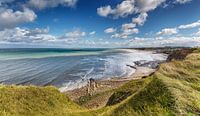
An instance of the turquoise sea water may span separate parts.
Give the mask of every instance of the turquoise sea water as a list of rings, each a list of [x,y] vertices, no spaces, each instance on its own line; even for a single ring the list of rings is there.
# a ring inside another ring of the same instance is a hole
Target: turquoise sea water
[[[0,49],[0,83],[5,84],[28,85],[34,85],[41,86],[52,85],[58,87],[62,91],[68,90],[83,86],[87,81],[87,80],[91,78],[98,79],[105,79],[113,77],[119,77],[128,76],[136,71],[126,65],[134,65],[133,61],[138,61],[143,60],[147,61],[164,60],[166,59],[166,56],[162,54],[156,54],[151,52],[143,51],[132,50],[122,49],[54,49],[50,49],[44,48],[46,49]]]
[[[104,51],[109,50],[107,49],[63,49],[47,48],[34,49],[28,48],[12,48],[10,49],[0,49],[0,60],[18,59],[33,58],[43,58],[47,57],[64,56],[71,56],[84,55],[88,55],[97,54]]]

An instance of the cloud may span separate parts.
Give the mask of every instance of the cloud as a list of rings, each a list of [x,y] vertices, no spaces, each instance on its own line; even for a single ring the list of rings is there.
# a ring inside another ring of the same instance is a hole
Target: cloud
[[[133,18],[131,23],[123,24],[121,28],[121,32],[111,35],[111,38],[129,38],[132,34],[136,34],[140,32],[139,31],[137,27],[136,29],[136,25],[138,25],[142,26],[146,22],[148,15],[147,13],[152,10],[156,9],[159,6],[167,0],[125,0],[120,3],[116,5],[117,6],[112,8],[110,5],[104,6],[97,8],[97,14],[104,17],[111,17],[115,19],[119,18],[120,17],[126,17],[130,15],[136,14],[139,16],[135,18]]]
[[[175,0],[175,3],[184,4],[192,1],[193,0]]]
[[[128,36],[128,35],[137,34],[139,33],[139,30],[136,28],[129,28],[131,29],[127,29],[123,30],[123,33]]]
[[[93,31],[89,33],[89,35],[93,35],[96,34],[96,31]]]
[[[128,38],[128,35],[124,33],[116,33],[112,35],[111,34],[111,38],[115,38],[126,39]]]
[[[194,35],[200,36],[200,27],[198,30]]]
[[[136,25],[132,23],[127,23],[129,24],[123,24],[122,26],[122,30],[121,28],[123,35],[127,35],[127,36],[132,34],[136,34],[140,32],[139,31],[137,28],[135,28]]]
[[[134,47],[155,47],[172,46],[179,46],[190,47],[199,46],[200,44],[200,37],[187,37],[181,36],[179,37],[170,37],[166,38],[162,37],[154,38],[142,38],[136,37],[133,39],[127,42],[127,46]]]
[[[189,24],[186,24],[182,25],[172,28],[167,28],[163,29],[160,31],[155,34],[157,35],[171,35],[179,33],[177,32],[184,29],[188,29],[200,27],[200,20],[197,21]],[[194,35],[196,35],[195,33]]]
[[[133,18],[132,21],[134,23],[142,26],[143,24],[144,26],[144,22],[145,23],[148,16],[148,14],[146,13],[141,13],[137,18]]]
[[[29,5],[33,7],[42,10],[40,9],[49,8],[53,8],[58,6],[61,5],[69,7],[74,7],[78,1],[79,0],[31,0],[28,2],[28,6]]]
[[[114,17],[118,18],[119,17],[125,17],[133,13],[134,13],[135,10],[134,5],[135,1],[133,0],[124,0],[122,3],[117,5],[115,9],[112,10],[112,15],[113,13]]]
[[[122,24],[120,32],[116,33],[112,35],[111,34],[111,38],[119,38],[126,39],[130,37],[130,36],[134,34],[138,34],[139,32],[140,31],[136,28],[136,24],[132,23],[124,23],[126,24]]]
[[[125,17],[131,14],[133,14],[133,13],[135,10],[134,5],[135,1],[133,0],[125,0],[123,1],[114,8],[112,9],[110,5],[101,7],[99,8],[97,8],[97,12],[100,16],[107,17],[108,15],[112,15],[112,17],[117,18],[121,17]]]
[[[98,14],[103,17],[107,17],[112,11],[111,6],[106,6],[98,8],[97,9],[97,14]]]
[[[6,29],[2,31],[0,31],[0,41],[2,42],[19,43],[37,43],[44,42],[55,41],[56,38],[53,36],[48,34],[49,29],[48,28],[42,29],[36,28],[32,30],[31,29],[27,29],[16,27],[17,28],[10,29]]]
[[[133,18],[131,23],[128,23],[122,24],[121,29],[122,32],[117,34],[112,35],[111,38],[121,38],[125,39],[134,34],[138,34],[139,32],[138,28],[136,28],[136,25],[140,25],[140,26],[144,25],[145,22],[148,15],[147,13],[143,13],[139,14],[137,18]]]
[[[34,13],[35,12],[27,8],[24,8],[23,11],[14,11],[11,9],[0,8],[0,30],[7,28],[12,28],[20,24],[29,22],[33,22],[36,18],[38,16]]]
[[[167,28],[163,29],[161,31],[157,32],[157,35],[171,35],[179,33],[177,32],[179,31],[175,28]]]
[[[111,34],[111,38],[121,38],[125,39],[130,38],[128,37],[134,34],[138,34],[139,32],[138,28],[136,28],[136,25],[143,25],[146,20],[147,16],[148,16],[147,13],[142,13],[136,18],[131,19],[134,20],[130,23],[128,23],[122,24],[121,28],[121,32],[120,33],[116,33],[112,35]]]
[[[60,38],[64,39],[68,39],[72,40],[81,38],[82,37],[86,36],[86,32],[83,32],[78,29],[77,30],[73,30],[75,31],[65,33],[65,35]]]
[[[80,39],[88,35],[84,32],[78,29],[74,30],[75,31],[67,32],[66,34],[58,36],[56,36],[49,34],[49,28],[38,28],[32,29],[16,27],[17,28],[9,29],[5,29],[1,31],[0,32],[0,45],[4,45],[6,44],[7,46],[16,45],[26,45],[27,47],[36,46],[42,47],[46,46],[57,47],[87,47],[107,47],[119,46],[123,44],[124,43],[120,43],[113,41],[105,41],[105,39]]]
[[[120,33],[116,33],[112,35],[111,34],[111,38],[116,38],[125,39],[129,38],[130,35],[139,33],[139,30],[136,28],[132,29],[129,29],[124,31]]]
[[[136,25],[132,23],[127,23],[129,24],[123,24],[122,26],[122,30],[126,30],[129,29],[137,27],[136,26]]]
[[[87,35],[86,34],[86,33],[79,30],[75,30],[71,32],[68,32],[63,35],[59,36],[56,36],[49,34],[49,28],[38,28],[32,29],[16,27],[17,28],[9,29],[5,29],[1,31],[0,32],[0,43],[10,43],[14,44],[16,43],[33,44],[44,44],[48,45],[51,44],[58,45],[71,44],[76,42],[81,38]]]
[[[181,25],[177,28],[182,29],[190,29],[191,28],[200,27],[200,20],[198,20],[198,21],[193,23],[184,25]]]
[[[108,28],[103,31],[106,33],[112,33],[116,32],[116,29],[114,28]]]
[[[113,7],[112,9],[110,5],[99,7],[101,8],[97,8],[97,14],[99,14],[101,16],[106,17],[110,16],[116,19],[117,18],[122,17],[126,17],[133,14],[143,13],[148,12],[152,10],[153,10],[166,1],[167,0],[125,0],[123,1],[114,8]]]
[[[135,0],[135,4],[137,8],[138,12],[142,13],[143,12],[148,12],[155,9],[160,5],[166,1],[167,0]]]
[[[139,31],[136,27],[135,29],[136,24],[130,23],[126,23],[128,24],[123,24],[121,27],[121,32],[120,33],[116,33],[112,35],[111,34],[111,38],[120,38],[125,39],[129,38],[130,35],[139,33]]]

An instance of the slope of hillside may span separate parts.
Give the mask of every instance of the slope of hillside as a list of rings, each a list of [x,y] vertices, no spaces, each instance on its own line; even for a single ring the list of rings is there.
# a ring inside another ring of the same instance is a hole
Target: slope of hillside
[[[173,114],[188,114],[200,115],[200,69],[199,71],[200,65],[200,56],[199,52],[195,51],[191,54],[186,57],[185,60],[181,61],[174,61],[160,65],[159,70],[150,77],[147,77],[152,80],[144,87],[144,88],[134,95],[133,95],[126,101],[115,109],[113,111],[111,114],[137,114]]]
[[[90,116],[102,115],[105,116],[117,116],[148,115],[200,115],[200,50],[195,50],[188,55],[182,60],[173,60],[167,63],[161,64],[156,72],[150,76],[139,80],[133,80],[114,90],[109,90],[113,93],[109,99],[105,107],[97,109],[86,109],[82,108],[74,103],[67,97],[54,88],[52,87],[33,87],[11,86],[0,86],[0,115],[54,115]],[[98,94],[101,96],[101,93]]]
[[[199,71],[200,65],[200,53],[197,49],[194,52],[188,55],[185,59],[180,61],[174,60],[170,62],[166,63],[160,65],[159,69],[152,75],[141,80],[133,80],[116,90],[110,98],[106,107],[100,109],[87,112],[81,112],[81,114],[90,115],[106,115],[104,116],[112,115],[119,116],[123,115],[127,116],[136,115],[183,115],[181,114],[188,115],[200,115],[200,69]],[[80,115],[79,113],[75,115]]]
[[[17,116],[28,115],[36,115],[34,116],[43,115],[54,116],[61,115],[59,116],[68,115],[66,114],[75,110],[77,111],[83,108],[81,108],[70,100],[69,99],[69,98],[59,92],[56,88],[52,87],[40,87],[26,86],[28,87],[22,86],[7,86],[1,85],[0,88],[0,115],[2,116],[6,115],[7,116],[13,115]]]

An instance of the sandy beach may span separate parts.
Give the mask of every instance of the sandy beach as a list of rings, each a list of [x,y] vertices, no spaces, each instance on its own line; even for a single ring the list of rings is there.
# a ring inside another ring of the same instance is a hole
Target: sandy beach
[[[130,81],[131,80],[135,80],[140,79],[143,77],[148,76],[155,72],[157,69],[160,63],[164,62],[166,61],[155,60],[157,61],[150,61],[140,60],[142,61],[137,61],[133,62],[133,65],[125,65],[128,67],[132,68],[133,70],[131,74],[123,77],[113,77],[105,79],[95,80],[92,79],[92,83],[91,81],[90,83],[88,79],[88,84],[85,86],[71,90],[63,91],[65,93],[73,100],[75,101],[81,97],[83,96],[92,95],[90,96],[95,95],[99,93],[105,92],[110,90],[115,89]],[[133,50],[127,49],[120,49],[127,52],[131,52]],[[156,54],[158,52],[154,51],[146,51],[148,52],[152,52]],[[108,99],[110,95],[107,95],[107,97]],[[168,54],[164,54],[162,55],[166,55]]]
[[[86,86],[72,90],[64,92],[71,98],[69,99],[71,99],[76,102],[80,97],[85,96],[92,95],[90,96],[98,95],[98,93],[101,93],[106,92],[108,93],[98,98],[95,98],[99,101],[94,100],[88,103],[85,107],[92,108],[96,108],[105,106],[109,98],[112,94],[112,92],[107,92],[107,91],[115,89],[130,81],[131,80],[141,79],[141,78],[149,75],[156,71],[156,69],[154,69],[146,67],[136,67],[135,73],[132,74],[132,75],[125,77],[117,78],[113,78],[105,80],[95,80],[96,85],[98,86],[94,87],[91,87],[88,83]],[[88,87],[90,90],[90,92],[88,92]]]

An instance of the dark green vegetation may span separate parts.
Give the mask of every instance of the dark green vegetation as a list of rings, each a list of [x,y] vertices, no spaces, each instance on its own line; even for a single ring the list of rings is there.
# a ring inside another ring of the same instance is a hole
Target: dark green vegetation
[[[106,106],[98,109],[86,109],[82,108],[74,103],[70,100],[64,95],[52,87],[33,87],[11,86],[0,86],[0,115],[61,115],[84,116],[96,115],[111,116],[121,116],[144,115],[200,115],[200,50],[196,49],[189,52],[183,57],[174,57],[172,61],[165,63],[161,64],[156,72],[150,76],[139,80],[133,80],[116,89],[110,90],[103,93],[93,96],[87,96],[80,98],[80,105],[87,103],[87,101],[94,99],[100,96],[106,95],[109,93],[113,93],[110,97],[108,101]],[[181,53],[176,52],[175,54],[180,55]]]

